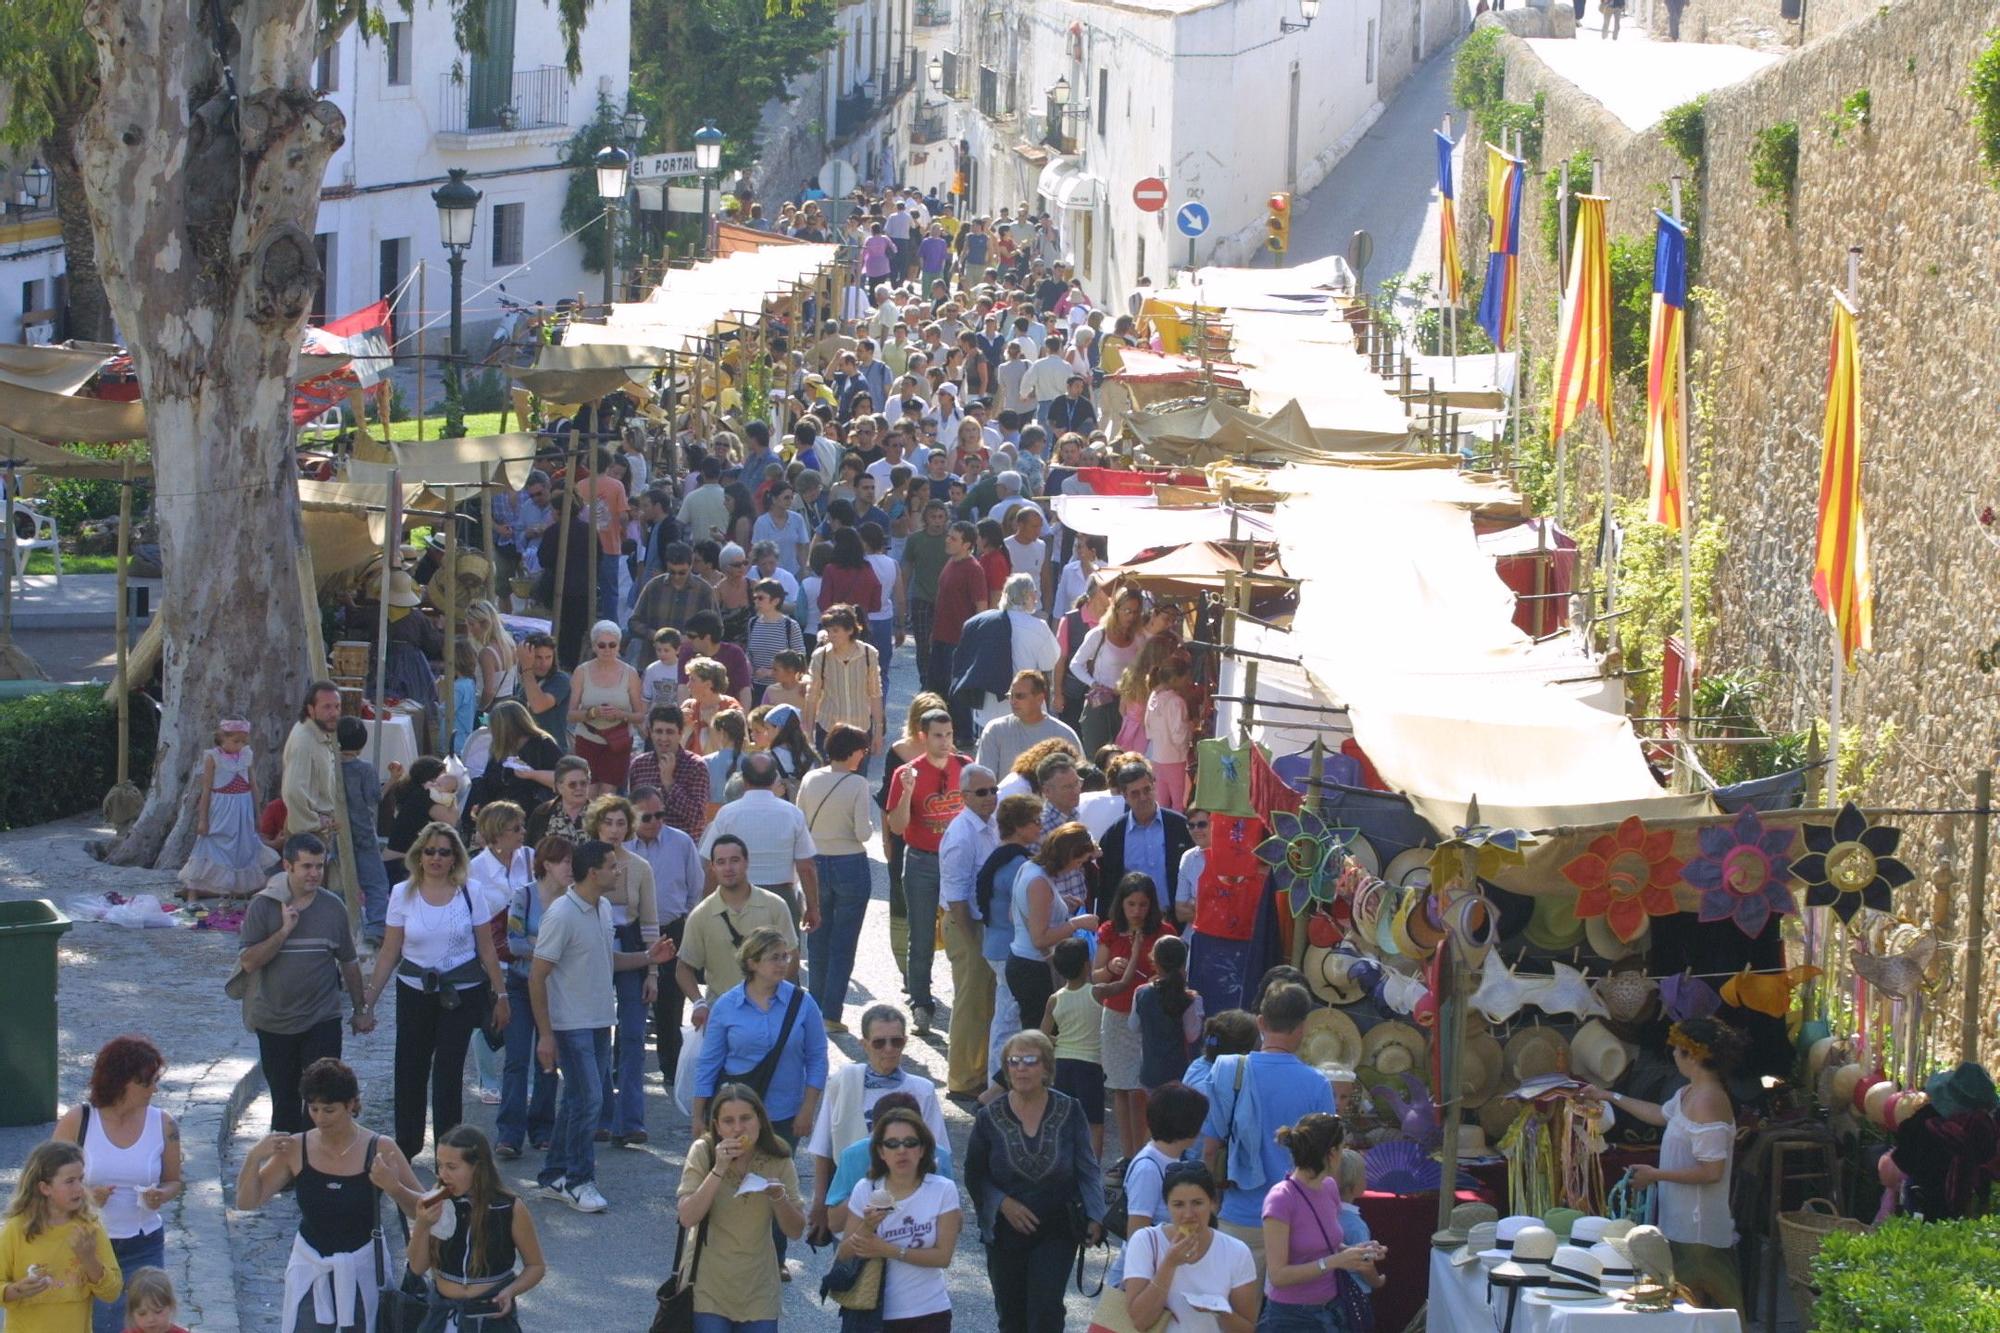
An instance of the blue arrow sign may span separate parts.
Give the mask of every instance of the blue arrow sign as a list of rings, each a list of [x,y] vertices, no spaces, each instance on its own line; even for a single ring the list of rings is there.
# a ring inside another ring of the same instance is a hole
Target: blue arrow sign
[[[1181,205],[1176,213],[1176,223],[1180,232],[1191,239],[1199,237],[1209,229],[1211,222],[1210,214],[1206,206],[1198,202],[1188,202]]]

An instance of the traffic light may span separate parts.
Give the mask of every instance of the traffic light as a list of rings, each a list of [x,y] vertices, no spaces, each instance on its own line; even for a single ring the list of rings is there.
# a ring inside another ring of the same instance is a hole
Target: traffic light
[[[1292,247],[1292,196],[1281,192],[1273,195],[1264,203],[1264,248],[1275,255],[1281,255]]]

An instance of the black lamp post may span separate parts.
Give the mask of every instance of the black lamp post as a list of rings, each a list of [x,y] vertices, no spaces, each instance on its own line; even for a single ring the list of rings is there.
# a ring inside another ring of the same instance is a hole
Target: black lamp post
[[[613,301],[617,252],[617,230],[618,214],[625,201],[633,155],[622,147],[611,145],[598,150],[593,159],[599,195],[604,207],[605,232],[604,301],[608,311]]]
[[[702,179],[703,195],[702,213],[703,233],[703,257],[712,257],[710,205],[711,189],[714,177],[719,168],[725,136],[711,119],[694,135],[696,166]]]
[[[24,173],[24,183],[33,208],[40,209],[48,203],[51,191],[53,173],[38,156]]]
[[[459,438],[465,434],[462,395],[462,278],[465,252],[473,242],[477,208],[483,194],[466,183],[464,168],[451,168],[447,182],[431,194],[438,211],[441,240],[447,250],[450,275],[450,353],[447,366],[445,438]]]

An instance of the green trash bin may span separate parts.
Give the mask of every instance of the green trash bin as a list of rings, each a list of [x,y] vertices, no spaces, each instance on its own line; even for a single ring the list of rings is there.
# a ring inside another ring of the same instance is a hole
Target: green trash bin
[[[46,899],[0,902],[0,975],[7,978],[9,1020],[0,1026],[0,1127],[44,1124],[55,1120],[58,1111],[56,986],[59,937],[74,924]]]

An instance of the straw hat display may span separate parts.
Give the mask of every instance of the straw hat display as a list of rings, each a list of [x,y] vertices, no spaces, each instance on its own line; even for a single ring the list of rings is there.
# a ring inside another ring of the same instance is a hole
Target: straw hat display
[[[1481,1253],[1494,1247],[1497,1229],[1497,1221],[1485,1221],[1474,1224],[1468,1231],[1464,1243],[1451,1253],[1450,1262],[1455,1266],[1466,1266],[1477,1260]]]
[[[1406,1023],[1392,1020],[1375,1024],[1362,1039],[1362,1063],[1385,1075],[1396,1075],[1421,1068],[1426,1057],[1427,1043],[1421,1031]]]
[[[1504,1052],[1499,1042],[1490,1032],[1480,1031],[1468,1036],[1462,1044],[1460,1061],[1461,1085],[1461,1105],[1468,1110],[1480,1109],[1501,1092],[1505,1068]]]
[[[1627,1072],[1635,1055],[1634,1050],[1616,1037],[1603,1022],[1594,1019],[1587,1023],[1575,1034],[1570,1047],[1570,1067],[1575,1076],[1605,1087],[1614,1086]]]
[[[1465,1244],[1472,1229],[1480,1224],[1497,1222],[1499,1216],[1496,1207],[1482,1203],[1460,1203],[1451,1210],[1446,1227],[1433,1233],[1432,1243],[1435,1248],[1452,1249]]]
[[[1459,1161],[1476,1161],[1492,1157],[1496,1155],[1491,1148],[1482,1129],[1476,1125],[1460,1125],[1457,1153]]]
[[[1612,1021],[1627,1023],[1639,1022],[1652,1007],[1658,989],[1655,981],[1638,970],[1627,969],[1613,971],[1596,982],[1596,990]]]
[[[1381,873],[1381,878],[1395,885],[1426,887],[1431,886],[1430,865],[1434,849],[1426,847],[1416,847],[1407,849],[1391,859]]]
[[[1575,903],[1573,895],[1557,893],[1537,895],[1534,900],[1532,916],[1524,932],[1528,941],[1536,947],[1551,951],[1568,951],[1583,939],[1585,927],[1575,914]]]
[[[484,555],[476,551],[461,549],[456,552],[455,563],[449,564],[441,559],[438,568],[426,586],[426,594],[433,605],[443,609],[448,603],[448,587],[456,593],[455,607],[460,616],[469,605],[485,596],[491,568]],[[456,581],[448,579],[448,572],[455,569]]]
[[[415,608],[422,603],[422,595],[413,578],[406,572],[400,569],[392,570],[388,603],[391,607]]]
[[[1862,1111],[1868,1121],[1878,1127],[1887,1128],[1892,1127],[1889,1115],[1890,1107],[1901,1092],[1894,1084],[1885,1080],[1867,1089],[1862,1098]]]
[[[1630,942],[1619,939],[1605,917],[1591,917],[1584,921],[1584,932],[1589,948],[1603,959],[1616,962],[1644,952],[1650,931],[1650,919],[1643,923],[1637,935]]]
[[[1519,1029],[1507,1043],[1504,1050],[1507,1079],[1516,1086],[1527,1080],[1564,1071],[1568,1068],[1568,1044],[1562,1034],[1551,1028],[1537,1025]]]
[[[1372,952],[1379,952],[1378,927],[1381,915],[1387,907],[1391,886],[1379,881],[1370,881],[1356,891],[1353,903],[1353,928],[1352,937],[1358,944]]]
[[[1336,1008],[1320,1008],[1312,1011],[1305,1020],[1297,1053],[1299,1059],[1307,1065],[1316,1066],[1332,1064],[1351,1068],[1363,1062],[1363,1041],[1357,1025],[1345,1012]]]
[[[1361,959],[1351,953],[1323,947],[1310,946],[1303,957],[1301,969],[1313,993],[1328,1004],[1342,1006],[1354,1004],[1367,994],[1367,983],[1362,974],[1366,969],[1357,966],[1366,962],[1368,970],[1379,967],[1371,961]]]

